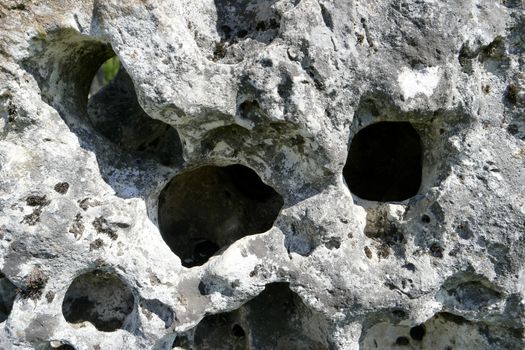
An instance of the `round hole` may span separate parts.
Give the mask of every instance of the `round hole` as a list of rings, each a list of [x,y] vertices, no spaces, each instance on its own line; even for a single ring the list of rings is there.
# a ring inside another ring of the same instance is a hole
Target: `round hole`
[[[425,325],[422,324],[411,328],[410,331],[410,337],[415,340],[421,341],[425,335],[426,333],[426,329]]]
[[[283,204],[283,199],[275,190],[263,183],[254,171],[241,165],[233,165],[227,167],[205,166],[176,176],[161,193],[159,200],[159,226],[163,238],[173,252],[181,258],[183,266],[190,267],[202,265],[213,255],[235,241],[247,235],[265,232],[271,228]]]
[[[74,324],[86,321],[92,323],[98,330],[108,332],[114,331],[122,327],[127,316],[132,312],[134,304],[133,294],[127,285],[122,282],[120,278],[113,274],[97,270],[79,276],[73,280],[66,293],[62,307],[62,311],[65,319],[70,323]]]
[[[236,324],[232,327],[232,334],[235,338],[236,337],[240,338],[245,336],[245,332],[244,330],[240,325]]]
[[[423,223],[429,223],[431,222],[431,218],[427,215],[426,214],[422,215],[421,219]]]
[[[410,198],[417,194],[421,184],[422,170],[422,144],[418,133],[409,122],[378,122],[362,129],[354,137],[351,143],[347,160],[344,170],[344,177],[352,193],[363,199],[383,202],[392,201],[402,201]]]

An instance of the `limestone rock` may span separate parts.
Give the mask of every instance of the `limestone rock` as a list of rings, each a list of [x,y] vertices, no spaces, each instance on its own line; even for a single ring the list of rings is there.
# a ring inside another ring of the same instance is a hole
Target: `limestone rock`
[[[0,4],[0,349],[524,349],[525,241],[525,8],[522,0],[419,1],[415,0],[203,0],[199,1],[3,0]],[[117,76],[106,86],[91,94],[91,82],[104,62],[115,55],[122,64]]]

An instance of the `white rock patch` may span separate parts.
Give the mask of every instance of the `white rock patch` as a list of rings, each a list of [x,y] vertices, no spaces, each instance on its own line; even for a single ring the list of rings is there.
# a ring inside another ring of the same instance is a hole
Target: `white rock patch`
[[[431,67],[420,70],[412,70],[404,66],[398,76],[398,81],[405,99],[412,98],[419,94],[423,94],[428,97],[432,96],[441,78],[441,72],[439,67]]]

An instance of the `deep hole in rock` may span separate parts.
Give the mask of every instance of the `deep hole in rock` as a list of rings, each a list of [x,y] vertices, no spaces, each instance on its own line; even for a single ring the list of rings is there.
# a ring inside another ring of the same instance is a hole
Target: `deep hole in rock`
[[[226,247],[235,241],[247,235],[265,232],[271,228],[283,204],[283,199],[275,190],[263,183],[257,174],[251,169],[241,165],[233,165],[225,167],[206,166],[180,174],[173,179],[162,192],[159,199],[159,224],[162,237],[174,253],[181,258],[183,266],[190,267],[201,265],[219,250]]]
[[[426,333],[426,328],[424,324],[420,324],[422,325],[415,326],[410,329],[410,335],[412,339],[420,341],[423,339]]]
[[[203,319],[196,328],[194,349],[234,349],[238,350],[251,349],[269,350],[280,349],[304,349],[319,350],[331,348],[327,340],[326,323],[321,315],[311,310],[302,302],[301,298],[290,290],[288,283],[274,283],[267,285],[262,293],[238,309],[231,312],[208,316]]]
[[[232,332],[233,336],[238,337],[243,337],[245,336],[245,332],[241,326],[237,324],[235,324],[232,329]]]
[[[194,342],[193,347],[187,347],[196,350],[214,349],[217,350],[246,350],[250,349],[247,337],[242,337],[236,336],[233,332],[232,325],[242,326],[236,323],[241,321],[241,314],[238,309],[228,313],[207,316],[200,322],[195,331]]]
[[[177,131],[172,127],[147,115],[139,104],[132,81],[109,44],[88,36],[82,35],[73,30],[56,30],[43,37],[35,38],[34,46],[39,48],[34,55],[24,61],[23,66],[37,81],[42,93],[42,99],[55,108],[72,131],[76,133],[84,147],[91,147],[92,139],[85,131],[86,124],[90,124],[94,130],[126,151],[137,152],[148,158],[157,159],[166,165],[171,165],[182,159],[182,147]]]
[[[12,310],[13,305],[16,297],[16,286],[0,271],[0,323],[6,320],[9,316]]]
[[[133,294],[127,285],[122,282],[120,278],[113,274],[98,270],[96,270],[76,277],[67,290],[62,306],[62,312],[66,321],[73,324],[87,321],[93,324],[98,330],[108,332],[114,331],[122,327],[127,316],[132,312],[134,304]]]
[[[409,122],[378,122],[362,129],[354,137],[351,143],[347,160],[343,173],[346,181],[352,193],[363,199],[383,202],[392,201],[401,201],[411,198],[417,194],[421,184],[422,172],[422,144],[419,134]]]
[[[177,132],[173,127],[161,121],[152,118],[147,115],[139,104],[132,80],[120,63],[117,57],[113,56],[102,64],[95,75],[91,84],[89,99],[87,105],[87,114],[89,120],[95,129],[108,139],[129,151],[134,151],[148,154],[149,156],[157,158],[165,165],[171,165],[180,160],[181,150],[181,142]]]

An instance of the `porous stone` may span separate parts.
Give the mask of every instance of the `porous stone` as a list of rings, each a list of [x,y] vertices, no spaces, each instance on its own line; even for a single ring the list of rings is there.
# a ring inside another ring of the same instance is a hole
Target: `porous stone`
[[[0,349],[477,349],[525,349],[525,8],[522,0],[419,1],[415,0],[191,0],[172,1],[86,0],[3,0],[0,4]],[[96,91],[90,87],[102,63],[116,56],[122,65],[113,81]]]

